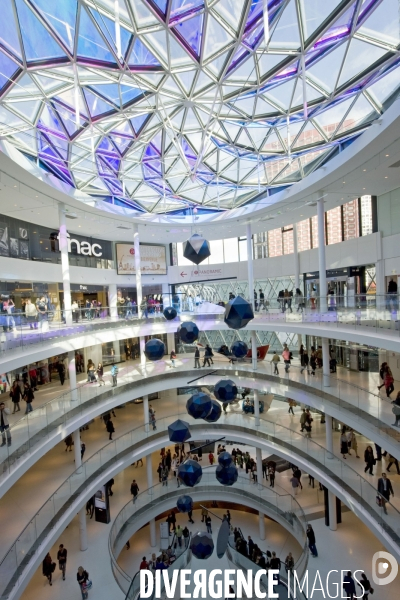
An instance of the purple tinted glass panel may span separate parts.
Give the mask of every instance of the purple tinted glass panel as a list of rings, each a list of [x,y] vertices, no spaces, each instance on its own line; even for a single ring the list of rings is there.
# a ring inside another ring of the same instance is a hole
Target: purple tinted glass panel
[[[201,42],[203,30],[203,25],[204,15],[200,14],[196,16],[181,22],[175,27],[173,29],[198,60],[200,54]]]
[[[129,61],[129,66],[133,68],[133,67],[138,66],[145,66],[149,67],[160,66],[159,62],[156,58],[138,38],[136,38],[132,50]]]
[[[170,23],[174,23],[178,21],[182,18],[193,14],[201,10],[204,6],[204,0],[172,0],[170,15]]]
[[[168,0],[147,0],[148,4],[149,4],[154,8],[158,11],[156,12],[162,13],[165,17],[167,10],[167,6]]]

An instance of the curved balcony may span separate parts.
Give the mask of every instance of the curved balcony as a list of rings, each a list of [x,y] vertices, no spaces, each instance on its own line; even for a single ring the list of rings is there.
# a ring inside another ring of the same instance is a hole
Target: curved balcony
[[[146,394],[187,386],[189,381],[197,379],[199,371],[191,368],[192,355],[179,355],[179,366],[172,370],[168,361],[153,363],[144,369],[135,365],[121,373],[119,386],[109,389],[87,385],[68,391],[24,416],[11,426],[12,445],[0,447],[1,495],[5,493],[21,475],[52,447],[88,421],[116,406]],[[254,388],[289,397],[319,409],[347,424],[378,443],[400,460],[400,430],[394,427],[391,401],[335,377],[330,377],[330,387],[324,387],[322,379],[303,376],[298,368],[292,367],[288,374],[283,377],[271,375],[271,364],[264,362],[258,365],[259,370],[254,372],[249,364],[229,365],[225,357],[214,357],[213,369],[203,369],[204,377],[198,381],[193,381],[194,385],[213,385],[223,376],[233,377],[242,387]],[[177,403],[177,412],[183,409]]]
[[[400,536],[398,532],[400,513],[392,504],[387,503],[387,514],[375,502],[377,494],[375,487],[344,462],[336,457],[316,442],[291,429],[264,419],[256,426],[254,418],[249,416],[246,420],[247,426],[243,426],[243,415],[232,415],[227,423],[217,423],[212,426],[194,421],[184,412],[157,421],[157,431],[148,432],[143,425],[109,443],[90,458],[64,482],[35,515],[10,548],[0,564],[0,598],[13,600],[18,598],[48,550],[75,515],[97,489],[138,459],[169,444],[167,426],[179,417],[189,421],[193,438],[198,439],[215,439],[226,436],[229,440],[273,452],[300,467],[320,481],[347,505],[371,530],[391,553],[400,560]]]
[[[196,321],[202,330],[227,330],[224,320],[223,308],[209,303],[208,311],[203,313],[182,313],[174,321],[166,321],[161,313],[155,313],[146,319],[123,314],[118,318],[107,317],[90,319],[67,327],[61,322],[53,321],[50,326],[47,320],[38,323],[38,329],[31,329],[25,324],[16,326],[13,332],[4,331],[8,326],[3,324],[3,330],[0,337],[0,351],[5,372],[26,364],[26,352],[29,347],[30,362],[35,362],[70,350],[74,350],[101,343],[133,337],[175,332],[181,321],[190,320]],[[300,312],[283,312],[278,309],[255,314],[255,318],[247,325],[247,330],[270,331],[272,326],[275,331],[288,332],[325,337],[333,337],[348,341],[380,346],[388,350],[400,352],[400,337],[399,310],[395,309],[337,307],[337,310],[321,310],[317,304],[326,305],[326,299],[316,299],[316,308]],[[385,306],[386,296],[376,304]]]
[[[298,541],[300,548],[296,562],[295,567],[299,577],[303,575],[307,567],[308,559],[308,549],[306,531],[307,519],[300,505],[294,497],[286,493],[280,493],[276,490],[263,485],[256,486],[251,483],[247,477],[239,477],[234,486],[228,488],[220,485],[215,478],[215,467],[208,467],[203,470],[202,481],[188,492],[194,501],[198,501],[208,499],[237,502],[261,512],[281,524]],[[167,488],[158,483],[150,489],[145,491],[138,495],[135,503],[130,502],[125,505],[115,518],[109,534],[109,549],[113,573],[118,585],[127,596],[134,580],[118,565],[118,557],[127,540],[131,538],[137,530],[159,514],[176,506],[176,501],[186,488]],[[249,562],[255,567],[254,563]],[[162,503],[162,512],[160,509]]]

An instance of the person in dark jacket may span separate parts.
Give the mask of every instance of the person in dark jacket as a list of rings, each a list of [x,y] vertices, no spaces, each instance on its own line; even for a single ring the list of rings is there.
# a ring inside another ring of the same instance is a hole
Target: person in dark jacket
[[[364,470],[365,474],[369,468],[369,474],[373,476],[373,468],[375,464],[375,459],[372,448],[371,446],[367,446],[367,447],[364,453],[364,458],[366,465],[365,469]]]
[[[314,531],[311,525],[308,525],[306,535],[307,533],[308,542],[310,551],[313,557],[317,557],[318,556],[318,552],[316,546],[316,540]]]
[[[351,600],[353,600],[356,595],[356,591],[354,579],[353,579],[351,571],[348,571],[346,576],[344,577],[343,582],[343,590],[346,595],[345,597]]]
[[[16,412],[20,411],[20,407],[21,391],[20,387],[17,381],[15,380],[11,388],[9,396],[10,396],[14,406],[13,407],[13,414]]]
[[[84,586],[86,586],[89,579],[89,575],[87,571],[83,569],[84,568],[80,566],[78,569],[77,576],[77,580],[80,587],[82,596],[82,600],[86,600],[88,597],[88,593]]]
[[[43,576],[45,576],[48,580],[51,587],[52,585],[52,575],[54,571],[54,564],[50,555],[48,552],[44,559],[42,565],[42,570]]]
[[[200,361],[200,352],[198,346],[196,346],[194,356],[194,368],[201,368]]]
[[[279,557],[277,557],[275,552],[272,552],[272,554],[270,562],[270,569],[278,570],[279,571],[281,567],[281,561]],[[279,572],[276,576],[276,579],[278,583],[279,586],[280,582],[280,575]]]
[[[212,359],[213,355],[213,353],[211,347],[207,343],[205,350],[203,365],[204,368],[206,361],[208,366],[211,366],[210,363],[211,360],[211,364],[214,364]]]
[[[25,400],[26,404],[26,409],[25,414],[26,414],[32,411],[32,402],[34,398],[33,390],[32,389],[28,383],[26,382],[24,385],[23,399]]]
[[[109,440],[112,440],[112,435],[115,431],[115,429],[113,423],[111,419],[109,419],[106,424],[106,429],[109,434]]]
[[[57,369],[59,376],[61,385],[63,386],[64,385],[65,377],[65,366],[62,360],[59,360],[57,364]]]
[[[361,575],[360,582],[358,583],[359,587],[363,590],[363,595],[362,600],[369,600],[369,596],[370,592],[371,594],[373,593],[373,589],[371,586],[370,582],[367,577],[364,571]]]
[[[387,513],[386,503],[390,501],[390,495],[394,496],[393,488],[390,479],[388,479],[386,473],[382,473],[382,477],[378,481],[378,492],[381,497],[381,502],[384,511],[386,515]]]
[[[67,549],[62,545],[64,544],[60,544],[59,549],[57,553],[57,559],[59,563],[59,568],[62,572],[63,576],[63,580],[65,580],[66,565],[67,559]]]
[[[133,503],[135,503],[139,491],[139,487],[135,479],[132,482],[130,489],[130,491],[133,497]]]

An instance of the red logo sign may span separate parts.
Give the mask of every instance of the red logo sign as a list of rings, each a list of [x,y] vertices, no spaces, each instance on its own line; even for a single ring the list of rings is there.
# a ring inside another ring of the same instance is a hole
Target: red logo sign
[[[133,249],[132,247],[129,251],[131,255],[134,255],[135,253],[134,247]]]

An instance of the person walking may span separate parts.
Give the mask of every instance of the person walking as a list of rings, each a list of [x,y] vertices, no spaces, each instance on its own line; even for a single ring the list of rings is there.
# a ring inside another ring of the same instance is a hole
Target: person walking
[[[70,434],[65,438],[64,442],[66,446],[65,451],[66,452],[70,451],[71,453],[72,449],[73,441],[72,434]]]
[[[172,367],[173,369],[176,365],[175,366],[176,355],[175,350],[172,350],[170,354],[170,359],[171,361]]]
[[[137,502],[136,501],[137,496],[139,492],[139,487],[135,479],[133,479],[130,489],[130,493],[132,494],[133,498],[133,503]]]
[[[203,366],[204,368],[206,364],[210,367],[212,363],[213,365],[212,356],[212,352],[211,348],[207,343],[205,350],[204,358],[202,367]]]
[[[150,423],[154,431],[155,430],[157,429],[156,424],[156,415],[154,409],[151,414],[150,412],[149,418],[150,416]]]
[[[397,474],[400,475],[400,469],[398,460],[392,455],[390,454],[389,453],[386,471],[389,472],[392,465],[394,464],[397,470]]]
[[[399,426],[400,416],[400,392],[398,392],[397,395],[396,399],[392,402],[393,406],[392,411],[395,417],[395,422],[391,425],[397,427]]]
[[[312,348],[310,359],[311,375],[315,377],[315,373],[317,365],[317,356],[315,351],[316,350]]]
[[[304,370],[307,370],[308,375],[310,373],[309,368],[309,357],[308,353],[307,348],[304,348],[302,356],[302,364],[301,368],[300,373],[303,373]]]
[[[115,431],[115,429],[113,423],[111,419],[108,419],[107,423],[106,424],[106,429],[109,434],[109,440],[112,440],[112,435]]]
[[[299,485],[302,491],[303,487],[301,481],[301,479],[302,473],[300,469],[296,466],[293,470],[293,475],[298,479]]]
[[[291,552],[289,552],[285,560],[285,569],[287,573],[290,572],[292,572],[294,567],[294,559]]]
[[[205,522],[208,515],[208,511],[207,509],[203,507],[201,513],[202,517],[201,522]]]
[[[193,524],[194,522],[193,518],[192,517],[192,512],[194,511],[190,510],[189,510],[187,514],[188,514],[188,521]]]
[[[62,572],[63,580],[65,580],[66,567],[67,559],[67,550],[64,546],[63,544],[59,544],[59,549],[57,553],[57,558],[59,565],[59,570]]]
[[[42,563],[42,573],[48,580],[51,587],[52,585],[52,575],[54,571],[55,567],[55,563],[53,563],[50,553],[47,553]]]
[[[105,385],[105,382],[103,378],[104,373],[104,369],[102,363],[98,363],[97,371],[98,381],[100,386],[103,385]]]
[[[86,600],[88,597],[88,589],[90,589],[91,585],[88,572],[84,570],[82,566],[81,565],[78,569],[77,576],[77,580],[80,587],[82,596],[82,600]],[[90,586],[88,585],[90,582]]]
[[[353,600],[356,596],[356,589],[354,579],[353,579],[351,571],[348,571],[346,575],[343,579],[343,590],[346,595],[347,596],[341,596],[348,599]]]
[[[305,428],[307,421],[307,414],[305,410],[306,409],[303,409],[300,418],[300,424],[301,428],[300,431],[303,432]]]
[[[194,368],[201,368],[200,361],[200,352],[198,346],[196,346],[194,356]]]
[[[311,553],[313,557],[318,557],[318,552],[316,546],[316,540],[314,531],[311,525],[310,524],[307,526],[307,530],[306,534],[307,534],[309,548]]]
[[[293,493],[296,497],[298,493],[298,490],[300,486],[298,478],[293,475],[290,479],[290,480],[292,487]]]
[[[178,524],[175,529],[175,535],[177,539],[180,548],[182,545],[182,541],[183,531],[180,525]]]
[[[82,462],[86,449],[86,444],[83,442],[81,442],[81,460]]]
[[[274,365],[274,369],[273,374],[275,374],[279,375],[278,364],[280,362],[280,358],[276,351],[274,351],[274,353],[272,357],[270,362]]]
[[[289,398],[288,401],[289,406],[288,410],[288,414],[292,414],[294,417],[294,411],[293,409],[295,405],[296,407],[296,402],[293,400]]]
[[[32,389],[30,385],[29,385],[27,381],[24,385],[23,398],[26,403],[26,407],[25,414],[27,414],[33,410],[32,407],[32,402],[34,398],[33,390]]]
[[[169,474],[168,468],[169,467],[165,466],[163,468],[162,466],[161,476],[162,486],[168,486],[168,472]]]
[[[387,512],[386,503],[390,501],[390,495],[394,496],[393,488],[392,485],[391,480],[387,478],[387,474],[382,472],[382,476],[378,480],[378,486],[377,490],[380,495],[381,503],[385,514],[389,514]]]
[[[207,534],[208,533],[212,534],[212,522],[211,518],[209,514],[208,513],[205,519],[205,522],[207,530]]]
[[[344,427],[341,435],[340,438],[340,451],[342,455],[342,458],[344,459],[348,458],[346,456],[348,453],[348,441],[347,434],[345,429]]]
[[[384,376],[384,384],[386,392],[386,395],[389,399],[391,394],[394,390],[394,380],[392,372],[389,366],[387,364]]]
[[[357,458],[360,458],[358,454],[358,448],[357,439],[355,433],[353,429],[349,429],[347,433],[348,449],[348,454],[351,455],[350,450],[354,450],[355,453]]]
[[[58,372],[61,385],[63,386],[65,381],[65,366],[62,360],[58,360],[57,365],[57,372]]]
[[[275,474],[275,469],[271,464],[268,468],[268,474],[270,482],[270,487],[274,488]]]
[[[25,305],[25,314],[27,321],[29,324],[30,329],[37,329],[38,324],[37,321],[37,317],[38,315],[36,306],[32,303],[30,298],[28,298]]]
[[[11,398],[13,405],[13,410],[12,414],[16,414],[14,413],[20,411],[20,405],[21,393],[21,389],[17,381],[15,379],[9,394]]]
[[[34,391],[38,391],[37,388],[37,371],[35,367],[33,366],[31,366],[29,370],[29,375],[31,387],[33,390]]]
[[[369,469],[369,474],[373,476],[373,468],[376,464],[376,460],[374,456],[372,447],[369,444],[366,449],[364,453],[364,460],[366,464],[366,466],[364,470],[365,474]]]
[[[115,364],[113,364],[111,369],[112,381],[112,387],[116,387],[117,385],[117,378],[119,370],[117,365]]]
[[[362,599],[363,600],[369,600],[369,593],[373,594],[374,591],[365,573],[366,572],[362,572],[360,580],[358,584],[358,585],[361,589],[363,594]]]
[[[270,565],[270,569],[277,570],[278,572],[274,578],[276,577],[276,582],[277,580],[279,586],[280,582],[280,573],[279,573],[281,566],[281,561],[279,557],[277,557],[275,552],[272,552],[271,556]]]
[[[1,446],[5,446],[7,441],[7,445],[11,447],[11,433],[9,427],[8,415],[10,414],[10,410],[6,407],[4,402],[0,402],[0,430],[2,437],[2,441]]]
[[[285,365],[285,372],[288,373],[290,368],[291,362],[291,352],[290,352],[288,347],[287,347],[283,349],[282,355]]]

